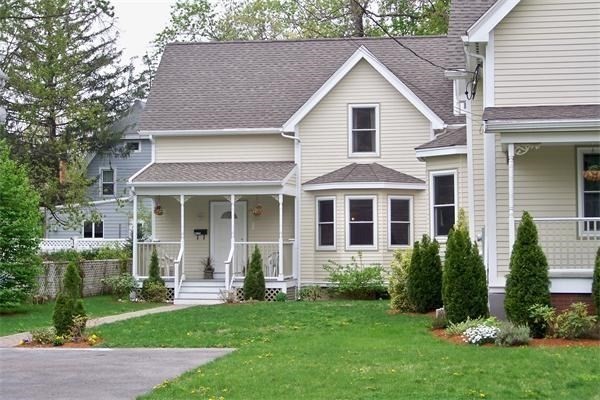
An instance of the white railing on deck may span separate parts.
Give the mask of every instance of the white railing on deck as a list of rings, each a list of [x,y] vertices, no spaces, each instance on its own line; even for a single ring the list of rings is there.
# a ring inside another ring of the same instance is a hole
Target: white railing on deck
[[[226,290],[230,290],[232,288],[233,284],[233,280],[235,276],[235,273],[233,273],[232,268],[233,261],[235,249],[234,247],[230,247],[230,252],[226,261],[225,262],[225,276]]]
[[[600,218],[566,218],[534,218],[538,233],[539,243],[547,257],[549,269],[592,269],[594,265],[594,261],[597,249],[600,245]],[[515,220],[515,232],[517,232],[520,219]]]
[[[265,278],[275,278],[279,277],[279,242],[275,241],[271,242],[235,242],[235,249],[233,261],[233,274],[237,277],[241,277],[245,276],[246,271],[249,265],[254,248],[257,246],[261,254],[263,262],[263,271]],[[285,248],[290,246],[283,246]]]
[[[140,242],[138,245],[137,259],[138,257],[137,270],[138,276],[144,277],[148,276],[151,255],[154,248],[156,248],[159,262],[159,267],[161,276],[170,278],[175,277],[175,263],[178,259],[181,251],[181,242]]]
[[[40,251],[47,253],[63,250],[89,250],[107,247],[123,246],[127,244],[127,239],[101,239],[79,238],[73,238],[71,239],[42,239],[40,243]]]
[[[184,272],[182,268],[182,262],[184,251],[184,247],[180,246],[179,252],[176,259],[174,263],[175,289],[174,288],[175,294],[175,299],[178,299],[182,283],[185,278]]]

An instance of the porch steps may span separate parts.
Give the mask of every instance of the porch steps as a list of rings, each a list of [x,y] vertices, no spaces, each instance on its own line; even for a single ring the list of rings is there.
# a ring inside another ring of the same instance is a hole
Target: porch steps
[[[187,280],[183,282],[179,292],[179,296],[174,301],[175,304],[206,304],[204,305],[213,304],[218,304],[223,303],[221,296],[221,290],[224,290],[225,286],[224,280]]]

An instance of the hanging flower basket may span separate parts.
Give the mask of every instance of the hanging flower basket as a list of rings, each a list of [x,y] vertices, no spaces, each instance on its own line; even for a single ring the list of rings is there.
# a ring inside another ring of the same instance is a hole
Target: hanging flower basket
[[[154,209],[154,214],[158,216],[159,216],[163,215],[164,211],[160,205],[157,205]]]
[[[585,180],[589,181],[596,182],[600,181],[600,166],[598,165],[594,165],[590,167],[588,167],[590,168],[583,172],[583,176]]]

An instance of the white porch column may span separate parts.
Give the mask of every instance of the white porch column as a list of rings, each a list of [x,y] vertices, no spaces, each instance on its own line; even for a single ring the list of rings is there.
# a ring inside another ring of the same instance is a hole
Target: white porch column
[[[508,143],[508,193],[509,225],[509,252],[512,252],[512,248],[515,240],[514,205],[514,162],[515,148],[514,143]]]
[[[231,279],[231,273],[234,267],[235,259],[235,210],[236,196],[232,194],[230,197],[231,217],[231,225],[230,253],[232,256],[231,263],[225,265],[225,286],[227,289],[231,289],[230,281]],[[231,252],[233,248],[233,255]]]
[[[283,271],[283,195],[279,193],[278,197],[279,209],[279,227],[278,250],[278,270],[279,280],[284,280]]]
[[[180,249],[182,257],[180,264],[180,273],[183,277],[184,273],[184,269],[185,239],[185,195],[181,194],[180,197]],[[176,286],[180,282],[175,282]]]
[[[137,211],[138,207],[138,198],[137,194],[134,194],[133,199],[133,223],[132,232],[133,240],[132,258],[133,256],[132,265],[132,275],[137,279],[138,273],[138,229],[138,215]]]

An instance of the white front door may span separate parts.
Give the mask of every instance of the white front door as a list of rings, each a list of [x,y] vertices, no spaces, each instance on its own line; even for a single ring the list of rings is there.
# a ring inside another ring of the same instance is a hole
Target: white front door
[[[224,202],[210,202],[210,254],[215,270],[215,278],[224,279],[225,268],[224,264],[229,255],[231,244],[231,207],[230,202],[222,201]],[[247,241],[247,203],[244,201],[237,201],[235,207],[235,240],[240,242]]]

